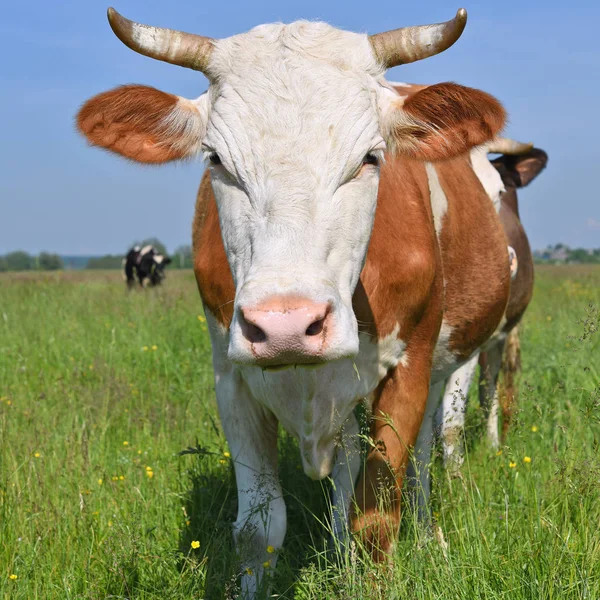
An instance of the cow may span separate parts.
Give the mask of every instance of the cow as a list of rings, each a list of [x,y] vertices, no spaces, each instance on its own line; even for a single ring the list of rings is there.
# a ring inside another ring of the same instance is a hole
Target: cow
[[[166,277],[165,267],[172,262],[170,258],[161,254],[151,245],[147,245],[143,247],[137,245],[130,249],[123,261],[123,275],[129,289],[135,287],[136,277],[140,286],[145,287],[151,287],[160,285]]]
[[[194,271],[210,329],[218,410],[234,463],[238,494],[234,537],[242,565],[241,591],[250,598],[265,584],[263,562],[274,566],[286,533],[286,509],[277,472],[277,437],[279,423],[297,438],[304,472],[312,479],[333,478],[333,531],[343,548],[353,531],[377,560],[385,560],[393,548],[399,525],[401,491],[409,463],[420,480],[416,500],[420,517],[427,520],[428,464],[435,412],[445,379],[476,352],[501,325],[510,289],[507,248],[500,221],[470,163],[468,151],[494,138],[504,126],[506,112],[496,99],[482,91],[446,82],[404,96],[384,80],[385,70],[443,52],[459,38],[467,22],[462,8],[451,21],[369,35],[343,31],[319,22],[262,25],[245,33],[220,40],[136,23],[109,9],[109,23],[120,40],[140,54],[205,73],[209,90],[193,101],[145,86],[126,85],[88,99],[77,115],[77,127],[90,143],[142,163],[158,164],[202,154],[208,166],[199,188],[193,225]],[[355,407],[364,400],[370,409],[372,445],[363,463]]]
[[[439,418],[445,465],[452,471],[457,470],[463,462],[462,441],[468,390],[478,364],[480,368],[479,385],[479,399],[485,415],[487,424],[487,438],[492,448],[497,448],[506,435],[511,422],[516,400],[515,378],[520,368],[520,346],[518,325],[532,298],[534,281],[534,271],[533,258],[527,236],[519,217],[517,189],[527,186],[546,167],[548,156],[543,150],[504,138],[500,138],[471,151],[471,160],[476,173],[486,188],[489,196],[499,212],[500,219],[509,245],[509,254],[512,258],[511,270],[512,274],[511,290],[503,325],[486,344],[484,351],[475,355],[449,378],[443,397],[441,413]],[[504,381],[502,435],[500,439],[498,423],[499,405],[498,378],[501,370]],[[502,154],[497,158],[490,161],[487,157],[488,153]]]

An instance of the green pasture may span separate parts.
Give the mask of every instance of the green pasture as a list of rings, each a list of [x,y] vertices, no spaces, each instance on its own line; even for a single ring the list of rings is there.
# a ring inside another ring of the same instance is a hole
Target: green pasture
[[[191,271],[171,272],[163,288],[127,293],[118,272],[0,275],[0,597],[8,599],[217,599],[234,597],[238,572],[230,532],[237,502],[232,467],[215,406],[209,337]],[[460,477],[448,478],[437,461],[434,470],[433,511],[448,545],[447,551],[420,529],[407,511],[392,562],[375,566],[356,551],[334,564],[327,554],[326,514],[328,482],[312,482],[302,474],[296,443],[282,432],[280,439],[281,473],[288,510],[288,534],[273,578],[272,597],[307,599],[600,599],[600,266],[539,267],[534,299],[522,327],[523,368],[519,417],[500,453],[489,449],[481,437],[483,420],[475,401],[468,412],[467,458]]]

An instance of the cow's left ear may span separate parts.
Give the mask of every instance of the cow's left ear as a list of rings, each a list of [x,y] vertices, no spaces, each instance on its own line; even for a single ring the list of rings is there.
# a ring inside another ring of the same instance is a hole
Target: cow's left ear
[[[534,148],[524,154],[514,155],[503,155],[491,161],[491,162],[499,171],[504,178],[508,174],[517,188],[526,186],[537,177],[546,166],[548,161],[548,156],[544,150]]]
[[[427,87],[407,96],[401,96],[392,103],[391,108],[384,117],[384,127],[387,131],[388,145],[391,150],[420,160],[433,161],[451,158],[464,153],[477,146],[494,138],[504,126],[506,114],[501,104],[492,96],[479,90],[451,83],[442,83]]]
[[[168,257],[165,257],[163,263],[165,265],[167,265],[171,263],[172,261],[172,259]]]

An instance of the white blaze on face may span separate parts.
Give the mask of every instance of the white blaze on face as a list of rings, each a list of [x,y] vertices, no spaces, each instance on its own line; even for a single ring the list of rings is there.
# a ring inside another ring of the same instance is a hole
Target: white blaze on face
[[[381,70],[374,60],[367,36],[337,30],[323,23],[296,22],[290,25],[264,25],[244,34],[216,42],[209,70],[219,74],[209,89],[210,111],[203,146],[206,154],[217,153],[222,165],[212,166],[211,179],[218,207],[224,244],[236,286],[236,306],[252,307],[273,296],[301,296],[331,306],[334,324],[328,335],[327,360],[352,355],[358,351],[357,325],[350,302],[366,255],[374,218],[379,177],[377,166],[363,165],[364,156],[373,151],[381,155],[385,146],[380,130],[377,94]],[[229,352],[232,359],[242,360],[241,328],[236,313],[232,325],[232,339]]]
[[[470,154],[471,164],[486,193],[492,202],[497,212],[499,212],[501,204],[501,196],[505,191],[505,186],[498,172],[488,159],[488,145],[484,144],[471,150]]]

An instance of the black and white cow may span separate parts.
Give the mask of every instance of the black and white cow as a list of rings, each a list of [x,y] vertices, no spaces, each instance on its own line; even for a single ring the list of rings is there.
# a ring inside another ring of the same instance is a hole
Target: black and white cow
[[[123,260],[124,277],[127,283],[128,288],[133,288],[137,277],[139,284],[143,287],[155,286],[161,284],[166,276],[164,268],[171,262],[170,258],[159,253],[151,244],[143,247],[135,246],[131,249]]]

